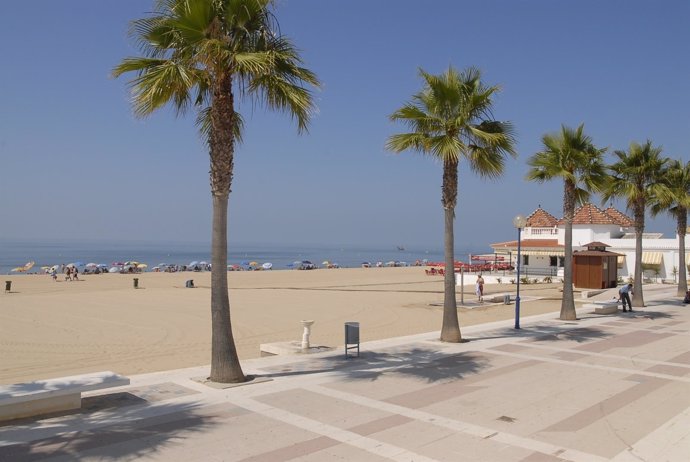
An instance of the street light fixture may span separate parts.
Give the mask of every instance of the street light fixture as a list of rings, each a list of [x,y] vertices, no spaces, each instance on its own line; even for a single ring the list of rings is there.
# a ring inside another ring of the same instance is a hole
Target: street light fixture
[[[518,232],[517,264],[517,289],[515,303],[515,329],[520,329],[520,274],[521,252],[521,231],[526,225],[527,219],[523,215],[519,214],[513,219],[513,223]]]

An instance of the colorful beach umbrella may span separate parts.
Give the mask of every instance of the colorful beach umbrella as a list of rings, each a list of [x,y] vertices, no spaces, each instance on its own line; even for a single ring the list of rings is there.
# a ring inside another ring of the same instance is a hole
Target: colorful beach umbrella
[[[266,270],[270,270],[272,267],[273,266],[272,263],[268,262],[267,262],[262,265],[262,267]]]

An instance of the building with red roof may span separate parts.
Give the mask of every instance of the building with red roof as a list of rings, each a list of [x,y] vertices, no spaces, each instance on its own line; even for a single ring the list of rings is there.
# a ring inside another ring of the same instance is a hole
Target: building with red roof
[[[634,273],[635,253],[635,239],[634,220],[624,213],[612,207],[602,209],[591,203],[586,203],[575,210],[572,223],[573,252],[587,251],[587,245],[595,244],[607,247],[613,252],[618,253],[617,262],[618,277],[628,278]],[[562,277],[564,261],[565,218],[558,219],[540,206],[526,218],[526,227],[521,231],[521,258],[520,267],[529,275],[546,275]],[[664,279],[673,280],[679,264],[678,236],[673,239],[663,238],[663,233],[651,233],[645,232],[643,236],[643,249],[642,262],[646,277],[653,279]],[[517,240],[492,243],[491,247],[497,255],[507,255],[511,264],[517,265]],[[690,248],[686,247],[686,263],[690,263]]]

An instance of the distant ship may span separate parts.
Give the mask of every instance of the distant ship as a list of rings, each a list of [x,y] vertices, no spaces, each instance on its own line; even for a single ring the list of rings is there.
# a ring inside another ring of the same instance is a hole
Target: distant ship
[[[402,246],[397,246],[397,250],[399,251],[403,251],[406,249]]]

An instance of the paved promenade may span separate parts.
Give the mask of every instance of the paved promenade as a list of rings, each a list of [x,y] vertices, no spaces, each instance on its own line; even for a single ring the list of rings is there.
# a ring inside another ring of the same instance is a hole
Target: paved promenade
[[[346,360],[342,350],[310,355],[260,358],[243,362],[245,373],[257,376],[251,384],[223,389],[213,388],[193,380],[208,373],[208,367],[132,376],[131,385],[85,397],[81,412],[0,426],[0,461],[146,460],[169,461],[421,461],[690,461],[690,308],[675,300],[672,286],[645,286],[646,307],[633,313],[599,316],[579,308],[579,322],[560,322],[553,313],[522,320],[522,330],[512,330],[512,322],[462,328],[467,343],[447,344],[437,341],[438,332],[363,344],[360,358]]]

